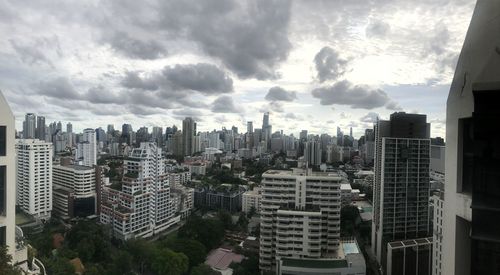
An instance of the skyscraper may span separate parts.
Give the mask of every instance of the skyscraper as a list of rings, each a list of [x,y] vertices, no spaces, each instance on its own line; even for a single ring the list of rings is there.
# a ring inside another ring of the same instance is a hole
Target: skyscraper
[[[321,149],[321,143],[318,141],[307,141],[305,144],[304,156],[304,160],[309,164],[307,165],[311,167],[314,166],[319,166],[321,163],[321,158],[322,154]]]
[[[342,146],[344,145],[343,142],[344,135],[340,128],[341,127],[337,127],[337,144],[338,146]]]
[[[37,121],[35,137],[36,138],[40,140],[45,140],[46,136],[46,128],[45,117],[41,116],[39,116],[37,117]]]
[[[269,123],[269,112],[265,112],[263,116],[262,136],[262,140],[265,141],[266,146],[266,150],[270,149],[270,143],[272,131],[272,127]]]
[[[21,139],[16,143],[17,181],[17,203],[23,211],[40,219],[47,220],[51,218],[52,202],[52,157],[53,151],[51,143],[34,139]]]
[[[66,126],[66,132],[68,133],[72,133],[73,131],[72,125],[69,121]]]
[[[476,5],[457,65],[447,101],[446,128],[445,179],[444,210],[443,223],[442,274],[500,274],[500,187],[499,182],[500,174],[500,129],[497,124],[500,114],[500,64],[499,60],[500,30],[500,1],[478,0]]]
[[[36,115],[32,113],[27,113],[25,116],[25,120],[23,123],[23,138],[27,139],[31,139],[35,138],[36,124]]]
[[[248,121],[247,124],[247,133],[253,133],[253,123],[252,121]]]
[[[97,164],[97,148],[96,135],[95,130],[88,128],[83,131],[82,140],[78,145],[77,150],[77,154],[76,158],[80,163],[81,165],[91,167]]]
[[[183,121],[182,133],[183,149],[183,155],[185,156],[189,156],[193,154],[193,138],[196,134],[196,124],[194,120],[190,117],[186,117]]]
[[[426,121],[426,115],[400,113],[392,113],[389,121],[378,120],[375,129],[375,174],[373,196],[372,247],[377,259],[384,269],[384,273],[391,274],[390,270],[395,269],[402,263],[393,261],[388,256],[388,242],[428,237],[432,234],[429,229],[429,212],[430,182],[429,176],[430,162],[430,126]],[[423,268],[410,270],[405,274],[430,274],[430,262],[427,262],[427,271]]]

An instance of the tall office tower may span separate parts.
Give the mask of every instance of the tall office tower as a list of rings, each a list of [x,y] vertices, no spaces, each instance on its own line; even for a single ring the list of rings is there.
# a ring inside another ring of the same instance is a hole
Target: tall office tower
[[[129,145],[131,145],[132,141],[133,130],[131,124],[123,124],[122,127],[122,142],[126,142]]]
[[[57,130],[60,132],[62,132],[62,124],[60,120],[57,124],[56,129]]]
[[[365,137],[364,143],[361,149],[362,153],[362,157],[364,161],[365,165],[369,165],[373,164],[374,160],[375,150],[375,139],[374,130],[372,129],[366,129],[364,139]]]
[[[231,130],[233,134],[233,135],[237,135],[238,133],[238,127],[234,126],[232,126]]]
[[[265,112],[263,116],[262,133],[262,140],[265,141],[266,145],[267,145],[266,150],[270,148],[270,143],[272,131],[272,127],[269,123],[269,112]]]
[[[193,154],[193,150],[192,146],[193,142],[193,138],[196,134],[196,124],[194,120],[190,117],[186,117],[183,121],[182,133],[183,151],[183,155],[185,156],[189,156]]]
[[[104,130],[100,127],[96,129],[95,128],[96,138],[97,143],[101,143],[105,144],[107,141],[107,136]]]
[[[178,131],[174,133],[171,140],[170,139],[171,149],[170,151],[173,153],[174,156],[179,157],[184,156],[183,154],[184,150],[183,141],[183,136],[182,131]]]
[[[499,183],[500,173],[500,129],[497,124],[500,117],[500,57],[499,53],[500,35],[500,1],[492,1],[478,0],[467,32],[451,86],[447,102],[444,214],[443,221],[443,267],[442,274],[500,274],[500,187]]]
[[[114,236],[124,240],[141,237],[148,237],[165,230],[180,221],[180,217],[175,215],[175,207],[171,199],[169,183],[169,176],[165,171],[165,160],[162,154],[162,150],[153,143],[142,143],[139,148],[133,149],[128,158],[124,160],[124,173],[121,189],[113,189],[113,186],[107,187],[103,187],[101,199],[100,223],[109,224],[113,227]]]
[[[337,145],[339,146],[343,146],[343,141],[344,135],[340,128],[341,127],[337,127]]]
[[[333,174],[314,172],[310,169],[295,168],[291,171],[268,170],[262,176],[261,226],[260,247],[260,270],[274,270],[277,263],[285,259],[304,260],[305,262],[299,266],[306,266],[308,260],[317,259],[331,259],[337,256],[337,251],[339,247],[340,229],[340,209],[341,205],[340,186],[342,179],[339,175]]]
[[[426,115],[408,114],[401,112],[391,114],[389,121],[379,120],[375,127],[375,173],[373,197],[372,246],[374,253],[386,274],[399,274],[391,271],[398,270],[399,265],[405,265],[397,259],[388,258],[389,242],[414,239],[430,236],[429,223],[429,208],[430,186],[429,172],[430,166],[430,126],[426,121]],[[406,274],[430,274],[430,262],[421,261],[414,267],[417,269],[408,269]],[[421,267],[420,263],[427,264],[426,268]],[[430,253],[427,251],[428,258]]]
[[[351,126],[350,129],[350,137],[353,138],[353,131]]]
[[[71,123],[69,121],[66,125],[66,131],[67,133],[71,133],[73,132],[73,128]]]
[[[302,130],[299,135],[300,140],[303,141],[307,141],[308,133],[308,131],[306,130]]]
[[[304,159],[310,167],[315,166],[319,166],[321,163],[321,158],[322,154],[321,149],[321,143],[318,141],[308,141],[305,143],[304,158]]]
[[[96,214],[96,168],[76,165],[54,165],[53,170],[53,215],[63,219],[70,219],[76,217],[85,217]]]
[[[107,127],[107,134],[113,134],[115,130],[114,127],[114,125],[112,124],[108,124]]]
[[[247,133],[253,133],[253,123],[252,121],[248,121],[247,124]]]
[[[36,115],[32,113],[27,113],[25,116],[25,120],[23,123],[23,138],[27,139],[31,139],[35,138],[36,126]]]
[[[164,144],[163,129],[162,127],[153,127],[152,134],[152,139],[159,147],[163,147]]]
[[[267,113],[264,113],[263,118],[263,122],[262,129],[266,129],[267,127],[268,125],[269,127],[269,112],[265,112]]]
[[[17,183],[17,205],[24,211],[29,214],[41,219],[46,220],[50,219],[52,207],[52,157],[53,153],[52,144],[47,142],[34,139],[21,139],[16,143]]]
[[[136,144],[138,145],[143,142],[148,142],[150,141],[149,138],[148,128],[146,127],[142,127],[140,128],[139,128],[136,134]]]
[[[46,130],[45,117],[41,116],[38,116],[37,119],[36,129],[35,138],[39,139],[40,140],[45,140],[46,136]]]
[[[84,166],[92,167],[97,164],[97,149],[96,134],[93,129],[88,128],[83,131],[82,138],[82,142],[78,143],[77,150],[77,154],[76,158],[79,163]]]

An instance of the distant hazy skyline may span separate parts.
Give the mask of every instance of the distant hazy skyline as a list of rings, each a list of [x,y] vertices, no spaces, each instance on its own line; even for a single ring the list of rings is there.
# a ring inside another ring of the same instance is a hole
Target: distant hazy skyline
[[[25,112],[32,112],[45,116],[47,124],[53,121],[73,122],[75,131],[113,124],[118,130],[123,122],[131,123],[135,130],[142,126],[181,126],[180,120],[187,115],[197,119],[200,131],[236,126],[246,132],[246,121],[253,121],[254,128],[261,128],[263,111],[270,111],[273,129],[296,134],[303,128],[315,133],[335,135],[337,125],[347,132],[352,125],[356,138],[373,122],[377,115],[384,119],[397,110],[427,114],[432,126],[432,136],[444,136],[445,104],[456,61],[473,11],[474,1],[456,0],[378,0],[242,1],[223,0],[143,1],[0,1],[0,86],[16,116],[17,129],[21,130]]]

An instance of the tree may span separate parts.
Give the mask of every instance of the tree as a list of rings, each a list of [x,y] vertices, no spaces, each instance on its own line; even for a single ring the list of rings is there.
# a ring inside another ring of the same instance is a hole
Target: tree
[[[152,263],[152,271],[159,275],[180,275],[188,271],[188,258],[182,253],[177,253],[167,248],[161,248],[156,250]]]
[[[353,236],[354,234],[356,222],[359,216],[359,211],[357,207],[355,206],[346,206],[341,209],[341,236]]]
[[[132,266],[132,257],[127,251],[119,250],[116,254],[112,259],[111,270],[111,274],[121,275],[124,274],[131,274]]]
[[[198,241],[202,243],[207,249],[211,249],[219,245],[222,240],[224,236],[224,227],[222,223],[218,220],[205,220],[198,216],[194,215],[187,220],[186,224],[179,229],[178,233],[178,237],[181,238],[193,239]]]
[[[256,208],[253,206],[252,206],[249,211],[247,215],[247,218],[250,219],[256,214]]]
[[[52,258],[42,259],[42,261],[45,265],[48,274],[55,275],[61,275],[74,274],[75,271],[73,265],[70,263],[68,258],[60,257],[50,257]]]
[[[209,266],[205,264],[200,264],[192,269],[190,273],[190,275],[220,275],[221,273],[214,270]]]
[[[140,270],[140,273],[144,273],[144,268],[150,265],[156,249],[153,244],[143,239],[136,239],[130,240],[125,244],[125,249],[132,255],[133,259],[135,265],[137,270]]]
[[[219,220],[220,220],[224,227],[224,229],[232,229],[233,227],[232,217],[230,213],[226,210],[221,209],[220,211],[219,209],[217,216]]]
[[[204,262],[207,254],[206,247],[200,242],[196,240],[188,239],[171,239],[166,241],[165,241],[164,245],[172,250],[176,252],[182,253],[188,257],[189,261],[189,266],[192,267],[200,264]]]
[[[242,212],[241,212],[237,222],[237,225],[240,230],[244,232],[247,232],[248,228],[249,221],[246,215]]]
[[[9,253],[8,255],[7,246],[0,246],[0,274],[13,275],[21,274],[20,271],[13,267],[11,263],[12,261],[12,257]]]

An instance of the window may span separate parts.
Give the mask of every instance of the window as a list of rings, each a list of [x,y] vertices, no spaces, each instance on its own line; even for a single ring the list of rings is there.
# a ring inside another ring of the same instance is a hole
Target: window
[[[0,156],[5,156],[6,154],[6,126],[0,126]]]

